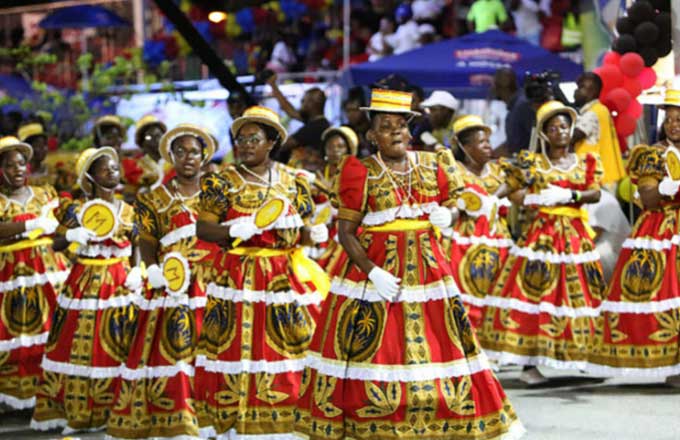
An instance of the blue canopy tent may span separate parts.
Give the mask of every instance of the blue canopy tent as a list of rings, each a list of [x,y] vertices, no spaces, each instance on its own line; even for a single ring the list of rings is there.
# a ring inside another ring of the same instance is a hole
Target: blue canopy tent
[[[73,28],[77,29],[88,28],[115,27],[127,26],[130,24],[115,13],[103,7],[94,5],[81,5],[77,6],[67,7],[56,10],[40,21],[39,26],[45,29],[52,29]]]
[[[398,74],[412,83],[427,89],[448,89],[460,98],[487,98],[494,73],[498,68],[510,68],[515,71],[521,82],[526,71],[537,72],[548,69],[559,72],[563,81],[574,81],[583,71],[582,66],[506,33],[496,30],[492,30],[484,33],[468,35],[435,43],[398,55],[383,58],[375,62],[369,62],[351,66],[345,74],[345,80],[355,85],[367,86],[391,74]]]

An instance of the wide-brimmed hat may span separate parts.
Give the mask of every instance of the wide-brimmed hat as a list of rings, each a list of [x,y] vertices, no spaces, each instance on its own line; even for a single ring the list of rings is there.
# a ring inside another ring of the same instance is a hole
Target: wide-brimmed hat
[[[105,115],[96,119],[93,128],[93,132],[96,132],[97,128],[106,125],[110,125],[117,126],[120,130],[122,135],[126,135],[127,129],[120,118],[115,115]]]
[[[458,109],[459,102],[453,95],[448,92],[440,90],[435,90],[429,97],[419,105],[423,108],[428,108],[436,106],[441,106],[449,109],[455,111]]]
[[[33,154],[33,149],[28,143],[22,142],[16,137],[12,136],[6,136],[1,138],[0,139],[0,156],[6,152],[14,150],[19,151],[25,158],[28,162],[32,158]]]
[[[664,108],[669,106],[676,107],[680,107],[680,89],[667,89],[664,96],[664,100],[661,106]]]
[[[555,115],[562,114],[570,117],[572,127],[576,123],[577,115],[578,117],[576,110],[566,105],[559,101],[553,100],[545,103],[539,108],[536,114],[537,123],[536,128],[539,135],[543,134],[543,128],[546,122]]]
[[[199,126],[192,124],[185,123],[179,125],[168,131],[161,137],[159,147],[159,153],[164,160],[169,163],[174,164],[174,158],[171,152],[172,143],[178,138],[184,136],[189,136],[198,138],[204,148],[203,153],[203,163],[209,162],[216,151],[216,145],[214,139],[207,130]]]
[[[99,148],[89,148],[81,152],[76,162],[77,183],[82,190],[91,195],[92,191],[92,183],[87,179],[86,174],[89,169],[96,160],[104,156],[108,156],[117,161],[119,160],[118,155],[113,147],[103,147]]]
[[[359,140],[356,134],[353,129],[347,126],[342,126],[338,127],[331,127],[325,130],[322,134],[322,141],[325,143],[327,139],[336,134],[341,136],[345,139],[349,146],[351,155],[356,156],[357,154]]]
[[[420,115],[420,112],[415,112],[411,109],[412,101],[412,95],[410,92],[406,92],[383,89],[379,89],[372,89],[371,96],[371,101],[369,107],[360,107],[360,110],[370,112],[395,113],[399,113],[414,116]]]
[[[254,106],[245,110],[242,116],[233,121],[231,128],[231,132],[234,137],[236,137],[240,129],[247,123],[260,123],[271,127],[275,129],[279,135],[281,143],[284,143],[287,137],[287,131],[283,126],[280,121],[279,115],[273,110],[263,106]]]
[[[457,137],[463,132],[467,130],[474,129],[481,129],[487,132],[487,134],[491,134],[492,129],[487,125],[483,122],[482,118],[476,115],[465,115],[455,120],[453,126],[454,135]]]
[[[42,125],[43,124],[37,123],[31,123],[21,126],[18,130],[18,139],[23,142],[24,142],[31,137],[36,136],[43,135],[41,136],[46,136],[46,134]]]
[[[167,131],[167,126],[159,119],[153,115],[146,115],[138,120],[135,126],[135,143],[140,146],[142,142],[142,136],[146,128],[155,125],[161,127],[162,131],[165,132]]]

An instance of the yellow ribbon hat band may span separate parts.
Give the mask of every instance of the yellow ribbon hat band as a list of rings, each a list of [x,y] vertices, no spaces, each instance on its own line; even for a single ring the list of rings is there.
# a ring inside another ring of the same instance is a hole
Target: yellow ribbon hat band
[[[666,106],[673,106],[680,107],[680,90],[674,89],[667,89],[665,93],[663,105]]]

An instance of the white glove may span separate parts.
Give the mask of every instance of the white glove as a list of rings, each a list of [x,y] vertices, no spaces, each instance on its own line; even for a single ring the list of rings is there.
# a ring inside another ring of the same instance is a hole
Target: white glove
[[[669,176],[665,176],[659,184],[658,189],[659,193],[665,196],[672,197],[677,193],[680,188],[680,180],[672,180]]]
[[[59,225],[58,221],[54,219],[45,217],[39,217],[34,219],[28,220],[25,222],[25,226],[26,232],[34,231],[39,229],[42,230],[44,235],[48,235],[53,234]]]
[[[399,291],[399,284],[401,279],[396,277],[379,267],[375,266],[369,273],[368,276],[369,280],[373,283],[379,295],[384,299],[388,301],[392,301],[395,298]]]
[[[538,204],[543,206],[547,206],[560,205],[568,203],[572,201],[572,194],[571,190],[557,186],[553,185],[549,185],[548,188],[541,190],[538,196]]]
[[[329,240],[329,234],[327,226],[324,224],[317,224],[319,225],[314,225],[310,227],[310,236],[311,240],[315,243],[323,243]]]
[[[473,192],[480,202],[480,206],[475,209],[467,204],[464,197],[459,198],[457,201],[457,206],[460,210],[465,212],[469,216],[473,218],[485,217],[490,221],[492,216],[496,214],[495,213],[499,204],[499,200],[496,196],[490,195],[483,195],[473,191],[468,192]]]
[[[74,242],[78,243],[82,245],[87,245],[88,241],[89,241],[97,236],[90,230],[84,227],[79,227],[67,230],[65,236],[66,240],[70,242]]]
[[[134,292],[139,290],[142,288],[143,282],[141,269],[138,267],[133,267],[129,272],[127,276],[124,284],[127,289]]]
[[[147,271],[148,281],[152,288],[156,289],[163,288],[167,286],[167,282],[163,273],[163,271],[156,263],[147,267]]]
[[[230,227],[229,232],[230,237],[241,240],[242,241],[246,241],[252,237],[260,232],[258,228],[254,224],[249,222],[239,223],[234,224]]]
[[[452,222],[452,213],[449,208],[441,207],[437,207],[432,210],[429,216],[429,220],[432,225],[441,229],[447,228],[451,226]]]

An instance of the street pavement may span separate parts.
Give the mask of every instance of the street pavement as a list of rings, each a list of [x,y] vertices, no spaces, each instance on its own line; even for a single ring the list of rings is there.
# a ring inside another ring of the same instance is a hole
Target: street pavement
[[[522,440],[680,440],[680,390],[667,387],[661,380],[645,379],[609,379],[605,381],[585,376],[576,372],[567,373],[549,369],[541,369],[551,380],[550,385],[537,388],[528,388],[518,380],[520,369],[515,367],[501,370],[498,375],[528,432]],[[56,432],[48,433],[36,433],[29,429],[30,411],[5,413],[0,415],[0,439],[60,439],[65,438]],[[104,433],[73,434],[72,439],[105,439]]]

